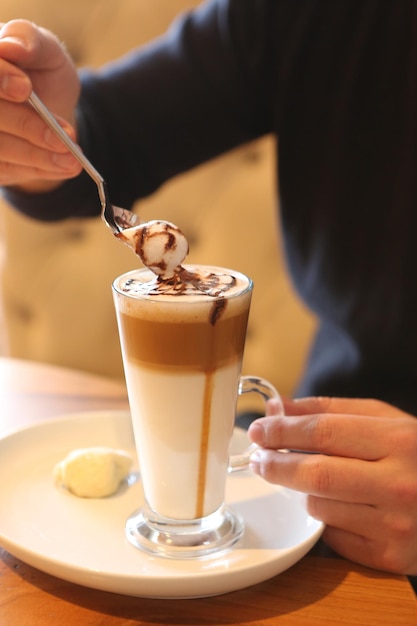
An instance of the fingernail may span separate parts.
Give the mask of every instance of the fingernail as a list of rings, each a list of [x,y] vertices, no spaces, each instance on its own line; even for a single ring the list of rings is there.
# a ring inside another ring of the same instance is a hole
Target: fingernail
[[[271,398],[273,399],[268,400],[267,407],[268,407],[267,412],[267,416],[276,415],[280,416],[284,414],[284,412],[282,400],[275,398]]]
[[[62,151],[67,150],[67,149],[62,140],[48,127],[47,127],[44,134],[44,138],[45,142],[49,147],[57,150],[62,149]]]
[[[26,49],[28,48],[27,42],[23,39],[19,37],[11,36],[0,37],[0,42],[3,43],[3,42],[16,44]]]
[[[261,424],[256,421],[250,425],[249,430],[251,440],[261,446],[264,445],[265,441],[265,432],[264,428]]]
[[[259,450],[255,450],[251,455],[249,461],[249,467],[254,473],[259,474],[260,472],[260,468],[261,454]]]
[[[27,96],[30,90],[31,86],[29,79],[25,76],[7,75],[3,77],[2,84],[2,89],[5,94],[11,98],[22,98]]]
[[[73,155],[68,153],[64,154],[53,153],[52,156],[53,163],[60,168],[66,170],[70,170],[74,169],[76,165],[78,165],[77,161]]]

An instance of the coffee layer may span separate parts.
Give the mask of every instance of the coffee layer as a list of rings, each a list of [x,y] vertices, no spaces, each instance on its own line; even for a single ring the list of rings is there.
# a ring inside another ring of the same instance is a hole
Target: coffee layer
[[[119,314],[119,321],[124,349],[129,358],[141,364],[162,369],[178,369],[208,372],[242,356],[244,347],[248,313],[247,309],[239,314],[219,320],[214,326],[206,322],[186,322],[166,323],[158,321],[144,320],[124,314]]]

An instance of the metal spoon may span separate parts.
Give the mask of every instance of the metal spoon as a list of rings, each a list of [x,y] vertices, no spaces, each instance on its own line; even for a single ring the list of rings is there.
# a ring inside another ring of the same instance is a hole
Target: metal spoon
[[[57,135],[94,181],[97,186],[102,208],[101,216],[107,226],[109,226],[115,235],[125,229],[133,226],[137,220],[137,216],[128,210],[112,205],[107,190],[106,184],[103,178],[84,155],[78,145],[74,143],[71,139],[58,123],[52,114],[36,94],[32,91],[28,101],[50,128]]]

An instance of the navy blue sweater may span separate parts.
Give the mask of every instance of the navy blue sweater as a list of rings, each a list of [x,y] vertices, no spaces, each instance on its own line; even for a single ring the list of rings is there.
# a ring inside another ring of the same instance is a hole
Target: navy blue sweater
[[[281,221],[288,264],[296,288],[309,307],[319,316],[320,325],[298,393],[382,398],[417,414],[417,4],[414,0],[214,0],[178,20],[165,36],[97,72],[82,72],[83,91],[79,107],[81,146],[107,181],[113,203],[126,207],[157,189],[167,179],[247,141],[273,132],[278,138],[279,154],[277,161],[281,207]],[[47,195],[27,196],[5,189],[6,197],[24,213],[38,219],[55,220],[70,216],[90,216],[99,213],[98,191],[85,174]]]

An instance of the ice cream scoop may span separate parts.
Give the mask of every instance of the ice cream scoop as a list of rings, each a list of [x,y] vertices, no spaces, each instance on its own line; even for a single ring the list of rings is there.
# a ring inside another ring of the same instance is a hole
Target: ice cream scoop
[[[132,248],[141,259],[144,265],[164,280],[168,280],[180,272],[182,263],[187,256],[189,248],[187,240],[185,236],[177,226],[169,222],[160,220],[153,220],[125,229],[116,235],[121,240]]]
[[[151,295],[190,296],[208,295],[216,299],[220,299],[234,288],[236,280],[232,272],[212,272],[208,267],[205,272],[196,266],[182,265],[189,251],[188,243],[184,234],[175,224],[161,220],[154,220],[125,229],[115,235],[130,247],[139,256],[143,263],[155,276],[155,280],[138,282],[132,279],[124,288],[126,292]],[[221,306],[218,302],[215,310],[220,311]]]
[[[93,447],[74,450],[68,454],[66,458],[56,464],[53,470],[53,475],[57,484],[66,488],[76,496],[89,498],[101,498],[111,495],[116,492],[122,482],[129,473],[132,463],[132,458],[124,451],[103,447]]]

